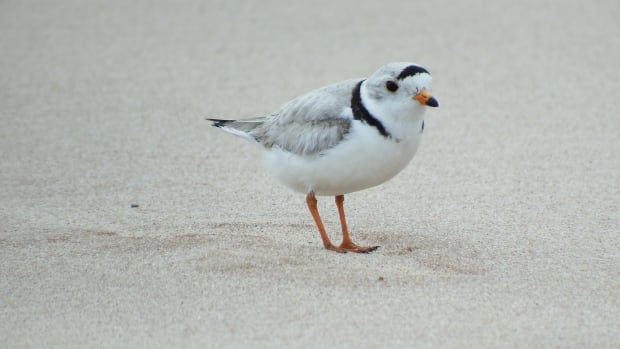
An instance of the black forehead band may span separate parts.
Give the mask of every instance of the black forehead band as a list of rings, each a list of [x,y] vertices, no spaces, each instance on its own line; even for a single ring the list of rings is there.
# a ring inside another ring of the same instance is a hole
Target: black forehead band
[[[424,68],[419,66],[411,65],[404,69],[397,77],[398,80],[401,80],[409,76],[413,76],[417,74],[424,73],[431,74]]]

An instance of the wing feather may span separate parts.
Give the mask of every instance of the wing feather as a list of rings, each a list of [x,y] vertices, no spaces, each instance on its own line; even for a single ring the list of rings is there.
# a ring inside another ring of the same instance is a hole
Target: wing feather
[[[350,130],[352,121],[350,110],[351,92],[359,80],[348,80],[339,83],[323,87],[296,98],[286,104],[277,112],[265,118],[263,122],[250,132],[255,139],[264,146],[269,148],[274,147],[299,155],[314,155],[319,154],[332,147],[345,138]]]

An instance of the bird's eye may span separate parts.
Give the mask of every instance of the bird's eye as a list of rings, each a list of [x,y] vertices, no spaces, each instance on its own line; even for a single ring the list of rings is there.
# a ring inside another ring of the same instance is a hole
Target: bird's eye
[[[394,92],[398,90],[399,87],[397,83],[393,81],[387,81],[385,84],[386,89],[390,91],[390,92]]]

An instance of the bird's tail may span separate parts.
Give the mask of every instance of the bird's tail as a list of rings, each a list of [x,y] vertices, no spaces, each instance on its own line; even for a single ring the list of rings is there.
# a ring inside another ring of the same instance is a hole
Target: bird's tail
[[[205,119],[212,122],[212,126],[220,128],[225,126],[227,124],[236,121],[236,120],[217,119],[207,118]]]
[[[213,126],[221,129],[227,132],[238,136],[248,140],[256,142],[258,139],[257,135],[253,131],[264,122],[264,118],[260,118],[239,120],[216,119],[210,118],[206,118],[206,120],[211,121]]]

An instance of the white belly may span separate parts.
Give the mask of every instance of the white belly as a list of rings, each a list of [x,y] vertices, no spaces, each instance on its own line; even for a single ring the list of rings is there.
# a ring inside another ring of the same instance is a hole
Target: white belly
[[[332,148],[324,154],[310,157],[304,157],[296,155],[277,149],[267,150],[265,156],[265,166],[268,172],[284,184],[296,191],[303,193],[313,191],[318,195],[339,195],[361,190],[378,185],[390,179],[400,172],[412,159],[419,145],[420,132],[412,132],[407,139],[398,140],[385,138],[375,129],[359,123],[354,123],[348,139]]]

